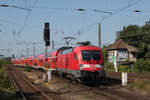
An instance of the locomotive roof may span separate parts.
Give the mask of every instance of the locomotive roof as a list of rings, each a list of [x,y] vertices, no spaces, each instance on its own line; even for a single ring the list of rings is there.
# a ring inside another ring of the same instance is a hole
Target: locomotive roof
[[[84,41],[86,42],[77,42],[76,45],[79,46],[91,46],[93,44],[89,41]]]
[[[66,50],[74,47],[62,47],[57,50],[60,51]]]

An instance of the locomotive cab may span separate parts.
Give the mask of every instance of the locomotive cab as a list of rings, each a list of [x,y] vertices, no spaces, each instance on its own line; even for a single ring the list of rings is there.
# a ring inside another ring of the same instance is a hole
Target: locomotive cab
[[[82,46],[84,47],[76,48],[76,50],[74,50],[74,53],[75,59],[78,59],[79,68],[78,72],[78,76],[76,77],[83,79],[88,79],[92,80],[90,79],[94,80],[102,78],[100,77],[105,77],[104,65],[103,54],[100,48],[93,46]]]
[[[65,48],[58,50],[59,52],[57,56],[57,60],[56,71],[61,73],[66,76],[66,75],[70,77],[71,76],[75,77],[75,79],[83,80],[87,79],[91,80],[95,80],[100,79],[100,78],[105,76],[104,65],[103,54],[100,48],[95,46],[76,46],[78,47],[70,48]]]

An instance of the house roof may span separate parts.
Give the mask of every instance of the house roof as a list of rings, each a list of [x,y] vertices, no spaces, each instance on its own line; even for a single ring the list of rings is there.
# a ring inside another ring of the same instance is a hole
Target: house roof
[[[119,39],[117,40],[111,45],[106,48],[107,50],[111,50],[114,49],[112,50],[117,49],[126,49],[130,52],[138,52],[137,48],[136,48],[133,46],[129,45],[122,40],[123,39]]]

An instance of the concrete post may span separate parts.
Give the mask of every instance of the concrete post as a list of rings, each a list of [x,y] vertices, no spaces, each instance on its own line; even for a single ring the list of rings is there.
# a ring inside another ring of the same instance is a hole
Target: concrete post
[[[48,82],[52,81],[51,80],[51,70],[48,70],[47,75],[48,73]]]
[[[122,72],[122,85],[125,86],[127,85],[128,79],[127,72]]]

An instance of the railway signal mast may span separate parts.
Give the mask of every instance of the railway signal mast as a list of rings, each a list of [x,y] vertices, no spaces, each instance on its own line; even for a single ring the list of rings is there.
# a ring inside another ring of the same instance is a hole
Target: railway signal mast
[[[44,81],[46,82],[47,80],[51,80],[51,75],[47,75],[48,72],[49,74],[48,69],[48,58],[47,57],[48,53],[47,55],[48,51],[48,47],[50,46],[50,32],[49,23],[47,22],[45,22],[44,33],[45,49],[45,55],[46,59],[45,68],[46,72],[45,70],[46,74],[45,72],[45,77]],[[50,72],[50,74],[51,74],[51,73]]]
[[[45,23],[44,32],[44,36],[45,46],[48,47],[50,46],[50,32],[49,23],[47,22]]]

